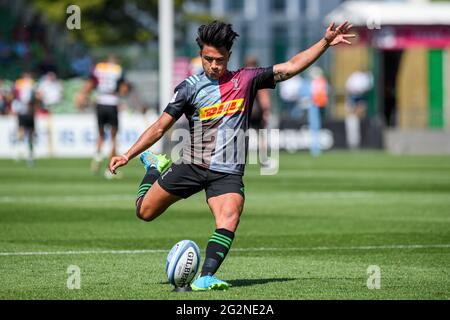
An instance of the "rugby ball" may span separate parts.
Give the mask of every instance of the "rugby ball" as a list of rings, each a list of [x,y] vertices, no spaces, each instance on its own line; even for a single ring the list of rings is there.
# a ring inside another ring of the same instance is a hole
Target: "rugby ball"
[[[190,240],[182,240],[173,246],[167,257],[166,264],[166,272],[169,282],[177,288],[188,287],[197,273],[200,263],[200,254],[199,249],[196,243]]]

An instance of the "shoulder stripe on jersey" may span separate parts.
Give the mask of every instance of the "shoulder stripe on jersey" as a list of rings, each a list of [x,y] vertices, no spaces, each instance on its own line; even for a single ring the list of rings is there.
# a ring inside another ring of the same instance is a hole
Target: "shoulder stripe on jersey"
[[[194,75],[194,76],[197,81],[197,82],[201,80],[200,79],[197,75]]]
[[[189,79],[191,78],[187,78],[186,80],[190,85],[194,85],[194,83]]]
[[[192,76],[189,78],[193,83],[193,84],[197,83],[197,81],[194,76]]]

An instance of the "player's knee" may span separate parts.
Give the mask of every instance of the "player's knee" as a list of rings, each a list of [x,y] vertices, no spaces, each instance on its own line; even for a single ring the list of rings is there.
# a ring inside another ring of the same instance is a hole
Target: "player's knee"
[[[151,215],[146,211],[141,208],[136,210],[136,214],[139,219],[144,221],[146,222],[150,222],[154,220],[153,216]]]
[[[152,209],[147,206],[142,205],[137,207],[136,212],[138,218],[146,222],[150,222],[156,219],[157,215]]]

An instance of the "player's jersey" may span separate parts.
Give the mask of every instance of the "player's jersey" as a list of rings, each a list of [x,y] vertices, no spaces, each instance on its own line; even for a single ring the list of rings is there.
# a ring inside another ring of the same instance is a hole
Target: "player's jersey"
[[[12,106],[13,112],[20,115],[33,114],[34,111],[31,104],[32,100],[34,96],[35,86],[35,81],[30,78],[20,78],[15,82],[14,89],[14,98]]]
[[[97,91],[96,100],[97,104],[104,105],[108,105],[115,106],[119,104],[119,99],[118,92],[120,84],[124,81],[124,73],[121,66],[117,64],[109,62],[101,62],[96,65],[92,73],[91,78],[95,82]]]
[[[275,88],[273,67],[268,68],[246,68],[233,72],[228,72],[219,80],[211,80],[204,73],[192,76],[181,83],[175,90],[175,96],[164,111],[177,119],[183,114],[188,118],[190,130],[190,144],[183,149],[183,162],[192,163],[219,172],[243,175],[247,156],[248,144],[247,132],[249,125],[249,120],[256,94],[259,89],[270,88]]]

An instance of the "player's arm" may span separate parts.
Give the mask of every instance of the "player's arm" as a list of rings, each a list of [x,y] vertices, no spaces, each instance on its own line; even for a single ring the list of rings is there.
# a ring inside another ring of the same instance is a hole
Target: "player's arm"
[[[318,59],[330,46],[334,46],[341,43],[350,44],[349,38],[354,38],[356,35],[348,33],[352,26],[346,21],[335,29],[334,28],[335,24],[331,23],[327,29],[324,37],[310,48],[298,54],[288,61],[274,66],[274,74],[275,82],[281,82],[289,79],[300,73],[306,69]]]
[[[116,169],[127,164],[129,161],[146,150],[148,149],[161,139],[161,138],[172,126],[172,125],[178,120],[171,115],[165,112],[164,112],[159,119],[144,132],[136,142],[124,155],[112,158],[109,167],[110,171],[114,174],[116,173]]]
[[[94,90],[96,85],[94,80],[91,78],[87,80],[86,80],[82,87],[81,91],[76,95],[75,100],[75,105],[80,109],[86,106],[90,93]]]
[[[175,89],[175,93],[162,115],[157,121],[144,132],[134,145],[130,148],[128,152],[121,156],[112,158],[109,168],[111,172],[115,174],[116,169],[127,164],[132,159],[155,144],[172,126],[181,116],[184,112],[185,109],[189,104],[191,93],[185,81]]]

